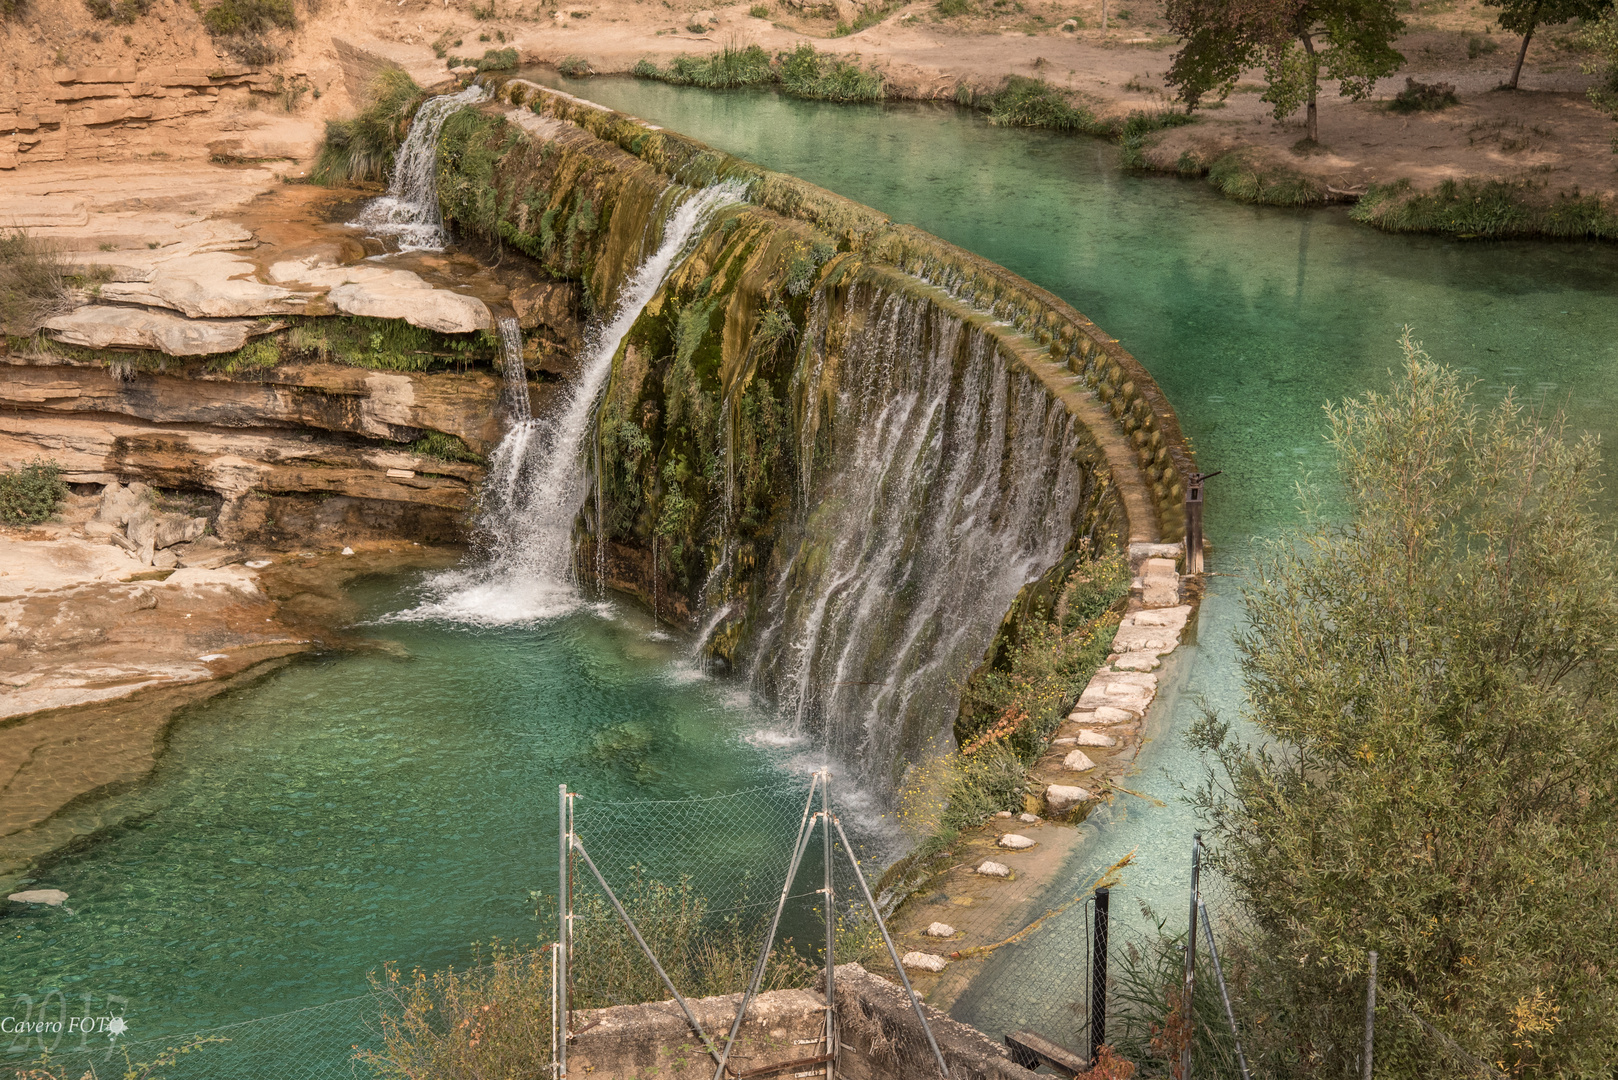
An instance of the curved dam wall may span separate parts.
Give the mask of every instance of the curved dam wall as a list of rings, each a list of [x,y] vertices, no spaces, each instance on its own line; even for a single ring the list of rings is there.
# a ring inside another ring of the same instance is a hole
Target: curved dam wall
[[[778,708],[785,733],[810,735],[884,785],[951,728],[966,678],[1015,644],[1020,619],[1036,614],[1078,562],[1124,543],[1180,540],[1185,478],[1194,467],[1171,407],[1139,363],[1078,311],[1002,268],[813,185],[756,166],[655,126],[522,80],[506,81],[490,103],[451,116],[440,139],[438,186],[443,214],[461,229],[528,253],[556,278],[583,282],[585,308],[608,313],[685,190],[723,182],[746,190],[746,201],[719,214],[639,316],[615,357],[586,454],[590,483],[573,531],[579,582],[632,592],[665,618],[699,631],[707,656],[741,669]]]

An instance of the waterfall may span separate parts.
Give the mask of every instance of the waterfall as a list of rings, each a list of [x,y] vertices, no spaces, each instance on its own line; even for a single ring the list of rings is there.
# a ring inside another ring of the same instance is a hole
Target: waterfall
[[[670,198],[687,197],[667,215],[660,243],[623,285],[611,319],[591,331],[580,370],[567,401],[555,415],[514,425],[493,453],[484,486],[478,525],[486,538],[487,558],[478,565],[442,574],[428,583],[431,599],[400,617],[453,620],[492,626],[550,618],[572,611],[581,602],[572,567],[572,526],[587,494],[580,452],[593,418],[596,401],[611,372],[613,358],[635,321],[720,208],[744,201],[744,185],[725,183],[692,192],[671,188]]]
[[[439,250],[449,241],[440,215],[436,186],[436,165],[438,137],[447,118],[464,106],[480,102],[489,95],[482,86],[474,85],[456,93],[432,97],[419,106],[406,138],[395,154],[393,174],[386,194],[368,202],[353,225],[367,229],[376,235],[396,237],[402,250]]]
[[[506,397],[512,425],[525,425],[531,421],[531,406],[523,350],[522,333],[516,318],[504,317],[496,321],[503,348],[502,360]]]
[[[836,316],[818,304],[807,334],[815,350],[800,373],[801,387],[818,388],[830,364],[838,366],[836,395],[817,406],[825,412],[818,435],[806,430],[801,454],[804,513],[801,523],[782,537],[755,638],[747,647],[754,687],[776,704],[780,726],[793,733],[820,735],[831,756],[855,766],[874,787],[884,787],[932,740],[946,737],[958,706],[959,687],[978,663],[1017,591],[1060,558],[1086,494],[1087,476],[1075,453],[1077,422],[1031,375],[1009,363],[992,337],[923,300],[861,284]],[[837,355],[827,348],[828,321],[839,319],[847,337]]]

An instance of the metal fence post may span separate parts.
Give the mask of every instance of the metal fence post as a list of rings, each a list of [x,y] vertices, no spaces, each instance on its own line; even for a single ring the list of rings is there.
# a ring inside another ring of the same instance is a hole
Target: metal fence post
[[[1185,1042],[1181,1049],[1180,1080],[1192,1080],[1194,1029],[1193,1003],[1195,984],[1195,961],[1200,892],[1201,833],[1196,832],[1193,840],[1190,912],[1187,939],[1185,950],[1185,965],[1182,1008]]]
[[[1105,1042],[1107,990],[1110,889],[1107,886],[1095,889],[1094,900],[1093,956],[1091,968],[1090,1019],[1090,1064],[1093,1069],[1099,1062],[1101,1049]]]
[[[569,977],[571,934],[570,888],[571,816],[571,800],[565,783],[559,786],[559,885],[558,908],[558,941],[556,971],[559,1023],[557,1034],[557,1051],[558,1077],[567,1077],[567,1049],[569,1022]]]
[[[1363,1080],[1373,1080],[1374,1018],[1376,997],[1378,953],[1372,949],[1368,954],[1369,966],[1365,1020],[1363,1072]]]
[[[822,794],[823,854],[824,863],[823,878],[823,893],[825,908],[826,955],[825,960],[825,1052],[828,1057],[825,1074],[826,1080],[834,1080],[837,1031],[835,1020],[835,957],[834,953],[836,920],[833,863],[834,847],[829,794],[831,773],[828,768],[822,770],[823,779]]]

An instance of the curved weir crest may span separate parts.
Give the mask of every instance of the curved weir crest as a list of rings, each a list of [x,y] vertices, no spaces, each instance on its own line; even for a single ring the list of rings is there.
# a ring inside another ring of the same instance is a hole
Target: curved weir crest
[[[436,165],[438,137],[447,118],[464,106],[479,103],[488,97],[488,91],[480,85],[472,85],[459,92],[430,98],[419,107],[405,140],[396,153],[393,173],[387,193],[367,203],[354,223],[378,235],[396,238],[403,250],[440,250],[448,243],[448,237],[441,217],[436,185]]]
[[[725,182],[690,193],[688,189],[670,188],[664,198],[684,198],[668,215],[660,243],[626,281],[611,320],[594,331],[568,401],[555,416],[515,423],[492,455],[479,522],[488,537],[488,559],[479,565],[442,574],[427,584],[434,598],[394,618],[448,620],[490,626],[553,618],[574,610],[581,603],[573,565],[572,528],[587,493],[581,451],[592,424],[596,402],[624,338],[659,289],[720,209],[744,201],[745,185]]]

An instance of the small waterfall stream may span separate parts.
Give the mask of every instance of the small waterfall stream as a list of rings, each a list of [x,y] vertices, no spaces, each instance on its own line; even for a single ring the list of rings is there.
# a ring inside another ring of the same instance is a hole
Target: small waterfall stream
[[[488,558],[478,565],[442,574],[428,584],[434,597],[401,617],[444,619],[484,625],[498,625],[556,617],[575,609],[581,601],[573,567],[572,526],[587,494],[581,452],[599,396],[611,372],[613,358],[638,317],[719,210],[744,200],[744,186],[725,182],[693,192],[675,187],[664,197],[684,200],[668,211],[660,242],[623,285],[612,319],[591,332],[580,371],[567,402],[552,416],[515,423],[491,456],[479,519]]]
[[[528,384],[523,349],[522,333],[517,319],[512,317],[502,317],[496,321],[503,348],[502,361],[506,398],[511,421],[514,426],[528,423],[532,418]]]
[[[436,186],[436,166],[438,137],[447,118],[462,107],[480,102],[487,98],[488,90],[474,84],[459,92],[430,98],[419,107],[406,138],[395,154],[393,173],[387,193],[367,203],[354,223],[378,235],[396,238],[402,250],[438,250],[446,246],[448,238],[441,218]]]

